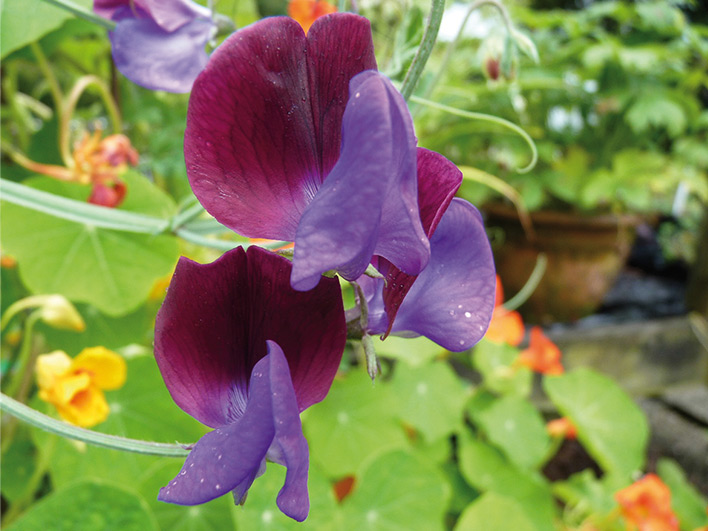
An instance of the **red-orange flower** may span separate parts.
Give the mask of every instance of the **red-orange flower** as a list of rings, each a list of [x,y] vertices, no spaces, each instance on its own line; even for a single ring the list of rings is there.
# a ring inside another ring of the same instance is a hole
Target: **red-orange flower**
[[[495,306],[490,324],[485,336],[485,338],[496,343],[505,343],[513,346],[517,346],[521,343],[524,333],[524,327],[522,318],[518,312],[506,310],[503,306],[504,299],[502,283],[498,275],[496,276],[496,291]]]
[[[518,359],[518,363],[527,367],[536,372],[549,375],[558,375],[563,373],[564,369],[560,361],[561,357],[561,353],[557,346],[548,338],[543,333],[540,327],[536,326],[531,329],[529,347],[521,352]]]
[[[291,0],[288,5],[288,15],[295,20],[302,26],[306,34],[314,21],[320,17],[337,11],[337,7],[324,0]]]
[[[566,416],[561,418],[555,419],[550,421],[546,424],[546,428],[549,435],[554,438],[575,439],[577,438],[577,430],[574,424]]]
[[[671,492],[656,474],[647,474],[641,479],[616,493],[615,498],[619,504],[623,516],[626,522],[628,531],[679,531],[678,519],[671,509]]]

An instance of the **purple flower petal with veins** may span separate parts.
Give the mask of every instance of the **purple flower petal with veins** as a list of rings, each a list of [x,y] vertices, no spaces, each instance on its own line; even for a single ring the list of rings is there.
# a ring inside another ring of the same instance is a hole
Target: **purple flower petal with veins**
[[[470,348],[483,336],[488,326],[494,306],[495,271],[491,250],[480,215],[474,207],[467,202],[453,197],[461,182],[461,173],[453,164],[439,154],[418,148],[418,173],[419,201],[423,225],[430,239],[431,257],[427,266],[419,276],[411,276],[402,272],[387,260],[377,257],[373,263],[386,278],[386,282],[365,277],[358,280],[366,295],[369,306],[369,332],[375,334],[424,335],[451,351],[461,351]]]
[[[266,457],[287,467],[285,484],[278,497],[278,505],[285,514],[300,521],[306,517],[309,505],[307,491],[308,452],[298,413],[325,397],[339,365],[346,335],[339,283],[334,279],[325,279],[312,291],[296,292],[289,285],[291,265],[286,259],[253,246],[246,252],[239,248],[229,252],[212,264],[201,265],[184,258],[179,262],[164,303],[158,314],[155,335],[155,357],[166,384],[176,403],[186,412],[215,430],[200,439],[190,453],[180,473],[160,493],[159,500],[186,505],[203,503],[231,491],[237,502],[243,500],[250,485],[263,472]]]
[[[207,63],[208,57],[205,47],[215,27],[208,9],[188,0],[173,0],[169,2],[153,0],[94,0],[94,12],[117,22],[116,29],[109,33],[114,61],[120,72],[138,85],[154,90],[163,90],[171,92],[188,92],[197,76]]]
[[[369,21],[356,15],[339,13],[317,19],[306,36],[293,19],[276,17],[259,22],[232,35],[215,52],[194,85],[190,100],[185,138],[185,159],[192,189],[206,209],[221,223],[248,237],[296,241],[292,285],[299,290],[311,289],[327,269],[337,269],[345,278],[354,279],[364,271],[374,253],[385,257],[406,273],[418,274],[429,258],[429,245],[421,224],[417,207],[415,138],[411,118],[403,99],[387,79],[372,70],[376,68]]]

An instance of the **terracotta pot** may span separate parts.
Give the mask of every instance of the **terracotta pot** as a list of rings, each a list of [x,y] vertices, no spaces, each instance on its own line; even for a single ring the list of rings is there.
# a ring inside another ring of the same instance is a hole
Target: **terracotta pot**
[[[539,252],[545,253],[548,261],[545,273],[536,290],[519,311],[529,323],[544,323],[575,320],[592,313],[597,309],[625,263],[636,235],[638,217],[627,215],[582,216],[552,211],[541,211],[530,214],[535,234],[531,240],[524,231],[515,210],[503,205],[487,205],[483,209],[487,216],[487,226],[493,237],[493,246],[497,270],[508,296],[515,294],[525,285],[536,263]]]

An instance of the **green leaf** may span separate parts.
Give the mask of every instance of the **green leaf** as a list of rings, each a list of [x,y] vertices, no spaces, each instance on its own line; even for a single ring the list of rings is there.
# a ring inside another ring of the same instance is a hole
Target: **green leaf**
[[[684,473],[680,466],[675,461],[662,457],[657,464],[657,473],[669,488],[671,492],[671,505],[679,519],[682,530],[690,531],[708,525],[708,516],[706,512],[708,501],[688,482]]]
[[[545,392],[563,415],[569,417],[578,430],[578,439],[591,455],[606,472],[628,475],[641,468],[644,462],[649,432],[647,420],[641,410],[615,382],[603,375],[586,368],[580,368],[563,375],[544,378],[543,383]]]
[[[48,464],[53,486],[58,487],[66,485],[78,478],[93,479],[109,479],[113,482],[134,489],[144,496],[163,529],[203,529],[196,524],[201,520],[227,522],[231,520],[229,506],[234,501],[228,497],[221,498],[195,508],[157,502],[158,490],[177,475],[183,463],[181,459],[146,456],[91,446],[67,440],[35,429],[32,438]],[[178,408],[169,395],[152,356],[141,356],[129,359],[126,385],[119,390],[106,392],[106,397],[111,411],[107,420],[93,429],[107,433],[151,441],[176,443],[193,443],[204,434],[206,428]],[[50,412],[51,406],[45,405],[44,410]],[[38,401],[37,409],[42,408],[42,403]],[[214,526],[214,531],[224,527]]]
[[[33,493],[28,491],[29,486],[29,481],[35,471],[36,452],[34,446],[28,438],[20,437],[18,432],[10,446],[4,453],[0,462],[2,481],[1,486],[3,499],[4,498],[11,503],[31,495]]]
[[[343,509],[344,519],[348,529],[357,529],[394,531],[429,530],[444,529],[443,521],[450,499],[450,488],[442,475],[435,467],[413,454],[400,450],[380,455],[368,463],[362,473],[353,493],[344,502]]]
[[[466,434],[459,438],[459,452],[460,467],[463,477],[476,489],[483,492],[490,491],[514,498],[520,505],[525,514],[537,530],[550,531],[554,530],[555,503],[548,484],[536,474],[521,470],[505,459],[503,455],[494,448]]]
[[[455,531],[472,531],[476,530],[493,531],[534,531],[535,527],[528,518],[518,503],[512,498],[491,492],[484,494],[466,508],[455,526]]]
[[[542,416],[534,406],[525,400],[514,396],[506,396],[493,402],[487,407],[474,413],[474,419],[476,423],[485,433],[491,442],[505,453],[509,460],[523,468],[534,468],[541,465],[549,450],[550,440]]]
[[[403,421],[419,430],[428,442],[432,442],[458,431],[462,425],[462,414],[468,395],[458,376],[446,362],[434,362],[421,367],[411,368],[403,364],[397,365],[391,385],[393,392],[400,402],[400,416]]]
[[[472,355],[472,362],[475,369],[481,373],[486,387],[492,391],[501,394],[525,397],[530,394],[533,375],[528,368],[515,366],[514,362],[518,358],[519,350],[511,345],[499,344],[489,341],[481,341],[474,349]]]
[[[444,354],[446,350],[430,340],[422,336],[415,338],[405,338],[394,336],[390,336],[381,342],[377,340],[374,344],[378,356],[399,360],[414,367],[419,367],[424,365],[436,358]]]
[[[114,529],[124,531],[142,531],[159,530],[156,520],[144,500],[129,490],[95,480],[76,482],[56,491],[40,501],[9,528],[14,531],[50,529],[54,531],[89,531]]]
[[[156,280],[170,273],[177,259],[178,246],[177,239],[170,235],[137,234],[98,228],[61,219],[5,202],[2,207],[2,236],[4,250],[18,259],[21,279],[33,293],[59,293],[74,301],[91,303],[107,315],[118,316],[131,312],[144,302]],[[168,217],[175,207],[165,195],[141,176],[129,172],[124,175],[129,191],[124,208],[143,213],[149,207],[152,213]],[[73,198],[88,193],[87,188],[46,178],[37,178],[24,182],[32,187]]]
[[[687,118],[683,108],[680,104],[670,98],[660,90],[644,91],[629,108],[625,118],[635,133],[641,134],[647,131],[652,127],[665,128],[671,137],[676,137],[685,131],[687,124]]]
[[[333,479],[356,473],[360,466],[369,456],[408,445],[402,427],[397,419],[396,401],[392,395],[390,387],[384,382],[378,380],[374,385],[364,370],[353,370],[340,379],[335,380],[326,400],[313,406],[306,412],[303,427],[310,449],[311,459],[315,462]]]
[[[67,11],[40,0],[2,0],[0,16],[0,58],[4,58],[12,52],[38,39],[62,25],[65,21],[75,16]],[[91,0],[72,0],[78,5],[90,10],[92,5]]]
[[[274,463],[268,463],[266,473],[261,477],[257,479],[249,490],[246,502],[242,507],[233,507],[233,513],[238,529],[249,530],[270,530],[275,531],[295,529],[314,530],[320,530],[342,528],[335,523],[341,520],[341,512],[335,500],[333,487],[316,466],[310,466],[308,481],[308,488],[310,499],[310,513],[306,520],[301,523],[295,521],[284,515],[277,507],[276,498],[285,481],[285,468]]]

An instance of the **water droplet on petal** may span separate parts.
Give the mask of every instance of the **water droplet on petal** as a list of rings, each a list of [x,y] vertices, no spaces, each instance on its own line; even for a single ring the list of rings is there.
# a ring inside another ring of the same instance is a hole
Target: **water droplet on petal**
[[[472,314],[469,312],[465,312],[465,314],[464,314],[466,318],[471,318]]]

